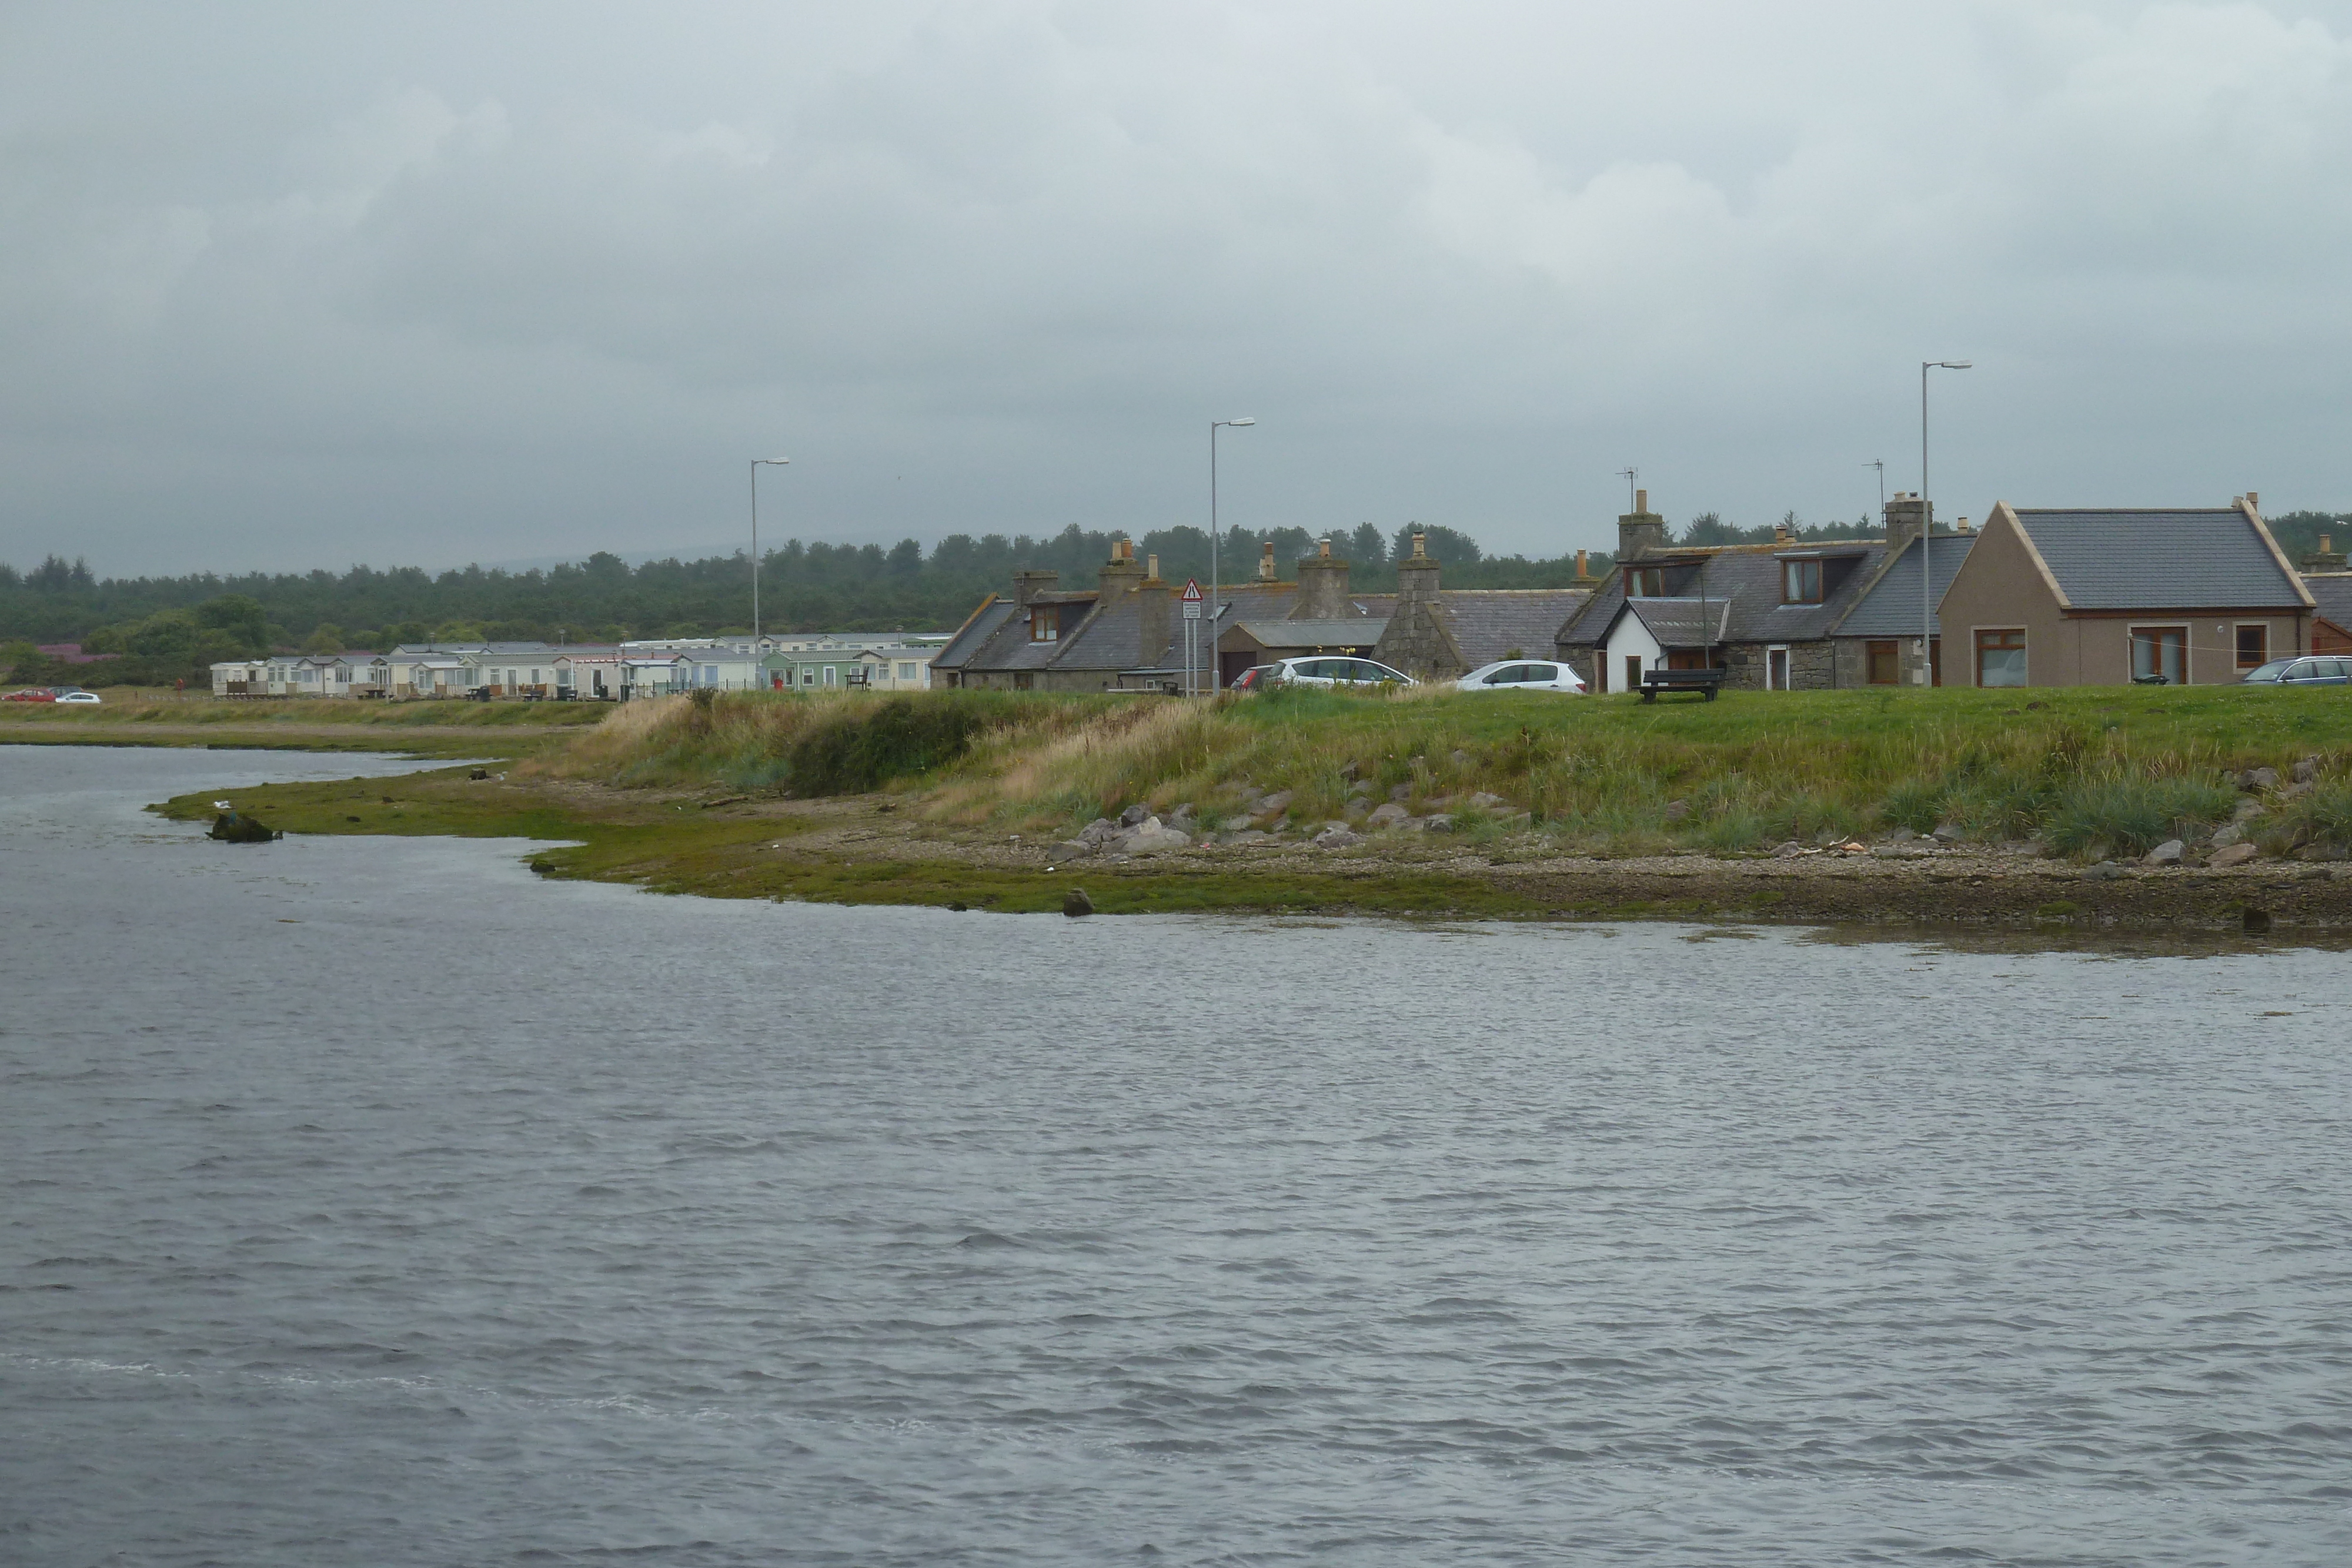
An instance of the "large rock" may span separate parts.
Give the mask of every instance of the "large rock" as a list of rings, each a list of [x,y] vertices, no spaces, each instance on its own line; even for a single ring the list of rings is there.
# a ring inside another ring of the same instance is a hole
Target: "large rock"
[[[2105,861],[2086,868],[2081,873],[2082,879],[2095,881],[2109,881],[2122,879],[2126,873],[2123,867],[2111,861]]]
[[[1390,789],[1388,798],[1390,801],[1402,803],[1410,800],[1412,786],[1409,783],[1400,783]]]
[[[1082,829],[1076,836],[1079,841],[1097,849],[1118,833],[1117,826],[1106,819],[1097,818]]]
[[[2266,766],[2245,770],[2237,775],[2237,783],[2241,789],[2252,791],[2261,791],[2275,789],[2281,779],[2276,769]]]
[[[2315,756],[2300,759],[2294,763],[2291,769],[2291,778],[2296,784],[2310,784],[2315,782],[2320,760]]]
[[[225,842],[244,843],[268,842],[283,837],[282,832],[271,830],[251,818],[236,811],[218,814],[207,834],[208,838]]]
[[[1774,858],[1784,859],[1790,859],[1801,857],[1807,852],[1805,846],[1794,841],[1789,841],[1779,845],[1772,852]]]
[[[1129,806],[1123,810],[1118,820],[1119,826],[1126,828],[1138,827],[1152,816],[1149,807],[1139,802]]]
[[[1377,808],[1370,813],[1369,821],[1373,827],[1385,829],[1394,827],[1409,820],[1412,815],[1406,807],[1394,801],[1391,801]]]
[[[1354,831],[1344,824],[1335,823],[1328,826],[1312,840],[1314,847],[1328,850],[1354,847],[1366,842],[1365,837]]]
[[[1254,819],[1245,815],[1226,818],[1219,824],[1221,831],[1230,833],[1238,833],[1250,831]]]
[[[1096,845],[1082,840],[1071,840],[1051,845],[1051,852],[1064,859],[1082,858],[1097,852]]]
[[[1470,795],[1466,803],[1473,807],[1491,811],[1497,810],[1507,804],[1504,798],[1488,792],[1481,791]]]
[[[1114,845],[1118,852],[1129,853],[1145,853],[1184,849],[1191,845],[1192,838],[1182,831],[1166,826],[1155,816],[1148,816],[1139,824],[1119,835]]]
[[[1095,912],[1091,900],[1083,889],[1072,888],[1066,893],[1063,912],[1066,916],[1075,918],[1088,915]]]
[[[2226,849],[2242,843],[2245,838],[2245,830],[2240,822],[2234,821],[2219,830],[2212,837],[2211,843],[2216,850]]]
[[[2259,852],[2257,846],[2241,841],[2217,850],[2210,857],[2208,863],[2211,867],[2224,869],[2244,864],[2255,859]]]
[[[1261,816],[1279,814],[1286,810],[1294,799],[1294,791],[1284,789],[1265,797],[1256,803],[1255,814]]]
[[[2158,845],[2144,857],[2144,863],[2152,866],[2176,866],[2179,864],[2185,852],[2185,842],[2179,839],[2173,839]]]

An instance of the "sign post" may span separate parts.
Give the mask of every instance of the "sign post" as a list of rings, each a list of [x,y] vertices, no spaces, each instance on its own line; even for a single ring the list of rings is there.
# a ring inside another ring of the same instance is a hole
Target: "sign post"
[[[1199,695],[1201,688],[1194,678],[1199,645],[1203,594],[1196,579],[1189,579],[1181,595],[1182,613],[1185,628],[1186,664],[1186,690],[1188,695]],[[1210,657],[1213,663],[1213,650]]]

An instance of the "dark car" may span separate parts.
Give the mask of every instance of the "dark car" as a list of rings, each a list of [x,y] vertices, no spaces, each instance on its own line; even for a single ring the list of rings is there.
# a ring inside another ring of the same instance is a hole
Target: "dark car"
[[[2305,656],[2296,658],[2273,661],[2247,673],[2242,679],[2243,684],[2272,684],[2298,685],[2352,685],[2352,660],[2332,657]]]

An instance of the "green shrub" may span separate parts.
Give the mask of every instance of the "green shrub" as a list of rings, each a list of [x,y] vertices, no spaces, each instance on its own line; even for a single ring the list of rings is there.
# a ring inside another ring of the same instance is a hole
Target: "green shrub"
[[[961,699],[918,701],[907,695],[891,696],[873,705],[837,708],[792,739],[775,776],[797,795],[814,796],[865,792],[892,780],[929,771],[963,756],[974,736],[988,727],[1002,706],[974,694]]]
[[[1920,779],[1899,784],[1888,793],[1879,808],[1880,817],[1890,825],[1904,827],[1919,833],[1930,833],[1943,820],[1946,793],[1942,781]]]
[[[2138,855],[2172,838],[2182,837],[2200,826],[2228,817],[2237,799],[2234,789],[2214,781],[2139,774],[2110,774],[2084,779],[2062,789],[2046,821],[2049,842],[2064,852],[2080,854],[2096,851]]]
[[[2352,849],[2352,784],[2322,789],[2272,810],[2263,825],[2263,841],[2273,849],[2286,850],[2312,843],[2340,849]]]

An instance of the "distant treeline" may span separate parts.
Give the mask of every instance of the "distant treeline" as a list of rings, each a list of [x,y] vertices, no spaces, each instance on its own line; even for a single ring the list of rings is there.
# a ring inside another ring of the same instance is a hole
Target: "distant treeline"
[[[333,651],[441,639],[617,641],[628,637],[693,636],[748,631],[752,618],[749,557],[655,560],[636,567],[602,551],[576,563],[520,572],[469,567],[436,575],[415,569],[97,579],[83,562],[52,555],[27,571],[0,562],[0,662],[17,682],[195,679],[212,661],[292,648]],[[765,554],[761,577],[761,625],[772,631],[945,630],[960,625],[986,593],[1007,591],[1014,570],[1050,567],[1074,587],[1090,583],[1120,533],[1072,527],[1050,537],[951,534],[927,551],[911,538],[892,547],[788,543]],[[1368,523],[1331,536],[1333,552],[1351,559],[1354,587],[1368,593],[1394,587],[1394,562],[1421,531],[1449,587],[1530,588],[1567,586],[1576,580],[1573,551],[1550,559],[1487,555],[1471,535],[1443,526],[1409,525],[1388,533]],[[1218,569],[1228,582],[1254,576],[1263,546],[1270,541],[1284,576],[1318,547],[1319,537],[1297,527],[1261,533],[1237,527],[1224,534]],[[1163,579],[1209,578],[1208,534],[1186,526],[1137,537],[1138,555],[1158,555]],[[2294,512],[2271,521],[2291,559],[2313,549],[2323,529],[2352,539],[2352,514]],[[1692,519],[1675,537],[1690,545],[1770,541],[1774,525],[1740,528],[1708,512]],[[104,665],[48,666],[27,645],[66,643],[127,656]],[[1791,513],[1782,520],[1800,539],[1863,537],[1875,531],[1871,520],[1810,526]],[[1593,550],[1587,564],[1597,576],[1611,569],[1611,554]]]

